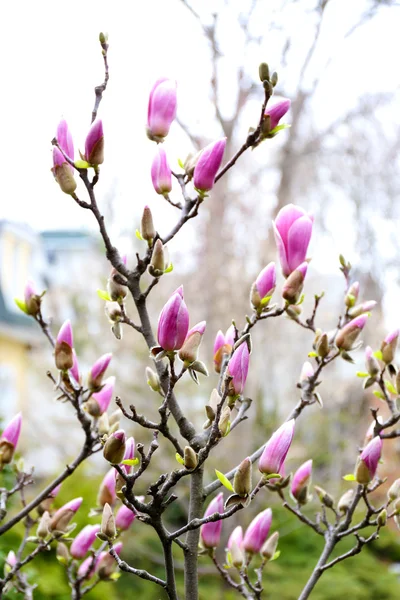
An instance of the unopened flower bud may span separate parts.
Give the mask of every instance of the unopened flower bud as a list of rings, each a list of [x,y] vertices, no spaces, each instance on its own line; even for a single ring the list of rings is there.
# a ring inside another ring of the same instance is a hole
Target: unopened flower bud
[[[115,382],[115,377],[113,376],[108,378],[104,382],[104,384],[100,391],[93,393],[89,399],[85,404],[85,408],[88,413],[92,416],[97,417],[101,416],[108,408],[112,399]]]
[[[25,287],[24,294],[25,306],[28,314],[32,316],[36,316],[40,311],[41,299],[41,295],[38,295],[35,290],[34,285],[32,280],[28,280]]]
[[[379,528],[383,527],[386,525],[387,521],[387,515],[388,517],[387,511],[386,509],[382,509],[377,518],[377,524]]]
[[[286,278],[300,265],[306,260],[307,251],[312,232],[313,222],[313,217],[307,214],[303,208],[290,204],[281,209],[273,223],[275,238],[278,250],[283,274]]]
[[[62,191],[67,194],[73,194],[77,186],[76,182],[73,175],[74,170],[64,157],[61,151],[57,147],[53,147],[53,166],[52,171],[54,176]],[[69,131],[68,126],[65,120],[62,120],[59,124],[57,130],[56,138],[59,145],[62,150],[69,159],[74,160],[74,147],[72,137]]]
[[[271,75],[270,82],[273,87],[277,87],[276,86],[278,82],[278,74],[275,70]]]
[[[257,515],[249,525],[244,535],[242,548],[247,552],[251,554],[256,554],[260,551],[266,540],[271,526],[272,518],[272,512],[270,508],[268,508]]]
[[[259,77],[261,82],[265,81],[270,79],[269,67],[267,63],[266,62],[262,62],[259,66]]]
[[[290,304],[296,304],[300,297],[301,293],[303,289],[304,280],[307,272],[308,266],[308,262],[303,262],[294,270],[290,273],[284,285],[282,292],[282,297]]]
[[[200,531],[201,540],[204,547],[209,548],[213,548],[217,547],[220,541],[222,526],[222,521],[220,518],[219,520],[206,523],[201,526]],[[223,513],[224,507],[223,495],[221,491],[209,504],[204,514],[205,518],[210,516],[217,512],[218,513]]]
[[[270,474],[279,473],[288,453],[293,438],[295,425],[295,420],[291,419],[279,427],[273,434],[266,444],[263,452],[260,458],[258,465],[260,472],[267,475]]]
[[[368,319],[368,314],[364,314],[357,317],[348,323],[341,329],[339,331],[335,338],[335,342],[338,349],[347,351],[351,350],[356,340],[363,329]]]
[[[345,306],[348,308],[354,307],[359,295],[359,291],[360,287],[359,282],[353,282],[355,283],[351,284],[346,293],[344,301],[345,302]]]
[[[101,527],[101,534],[109,539],[114,539],[116,535],[116,529],[115,522],[112,510],[109,504],[106,503],[103,509]]]
[[[56,512],[52,517],[48,528],[52,531],[56,531],[65,532],[66,529],[69,523],[81,505],[83,498],[75,498],[60,508]]]
[[[202,321],[189,330],[187,334],[184,342],[178,353],[180,359],[184,362],[185,366],[188,366],[197,360],[198,352],[206,326],[206,321]]]
[[[249,357],[250,353],[249,349],[248,340],[245,340],[237,346],[230,359],[227,368],[227,374],[231,376],[231,380],[229,383],[229,396],[236,396],[243,393],[248,374],[249,364]]]
[[[164,251],[164,246],[159,238],[154,245],[152,255],[151,261],[148,270],[149,274],[155,277],[159,277],[163,275],[165,271],[168,266],[166,263]]]
[[[19,413],[13,417],[13,418],[6,426],[1,436],[0,441],[0,467],[4,464],[8,464],[12,461],[14,454],[16,448],[19,440],[22,422],[22,417],[21,413]]]
[[[332,496],[322,488],[318,486],[314,486],[314,489],[319,499],[322,504],[331,509],[334,505],[334,500]]]
[[[376,473],[381,454],[383,442],[378,435],[371,440],[363,450],[359,457],[358,457],[355,469],[355,477],[357,482],[364,485],[368,484],[374,477]]]
[[[153,222],[152,214],[150,208],[147,206],[145,206],[142,217],[141,222],[141,231],[140,231],[142,238],[148,242],[150,246],[156,235],[156,231]]]
[[[86,138],[85,145],[85,159],[88,163],[92,165],[97,166],[103,163],[104,159],[104,142],[103,125],[101,119],[96,119],[92,124]]]
[[[105,312],[110,322],[114,323],[118,323],[120,320],[122,316],[122,312],[120,304],[116,302],[112,302],[108,301],[105,304]]]
[[[164,195],[168,195],[172,188],[171,170],[166,155],[165,150],[159,145],[152,163],[151,170],[151,177],[154,188],[157,194]]]
[[[381,345],[382,359],[387,365],[393,362],[397,346],[398,339],[400,331],[397,329],[389,334],[384,340]]]
[[[176,115],[177,99],[177,86],[176,81],[165,78],[160,78],[154,85],[150,92],[148,106],[147,131],[147,135],[152,141],[161,142],[168,135],[170,127]]]
[[[100,435],[102,436],[109,433],[110,425],[108,415],[107,413],[103,413],[99,418],[97,424],[98,430]]]
[[[68,547],[62,542],[58,542],[57,544],[56,553],[56,557],[59,562],[64,565],[68,564],[70,559],[70,555],[68,549]]]
[[[306,384],[314,375],[314,370],[310,362],[308,362],[308,361],[304,363],[300,374],[300,378],[299,383],[302,384]]]
[[[193,182],[196,189],[205,192],[211,190],[214,184],[214,181],[222,162],[226,144],[226,138],[221,139],[211,143],[205,148],[201,152],[194,170]]]
[[[339,499],[337,507],[339,512],[346,513],[349,509],[352,503],[354,496],[354,492],[353,490],[349,490],[343,494]]]
[[[73,367],[73,340],[71,323],[68,319],[61,327],[56,339],[55,350],[55,361],[57,369],[63,371],[67,371]]]
[[[250,300],[254,309],[261,310],[268,306],[269,298],[271,297],[275,289],[276,283],[276,270],[275,263],[271,262],[262,270],[253,284],[250,293]]]
[[[108,551],[103,551],[105,552],[100,553],[95,569],[98,576],[100,580],[108,580],[117,568],[117,564],[113,556],[111,556]],[[114,545],[114,550],[117,555],[120,555],[122,548],[122,543],[120,542]]]
[[[244,554],[236,541],[232,541],[230,549],[231,562],[234,567],[238,569],[239,569],[243,566],[244,558]]]
[[[249,456],[241,462],[236,471],[233,482],[233,486],[234,492],[238,495],[243,498],[247,497],[251,491],[252,487],[252,464]]]
[[[365,352],[365,362],[366,368],[368,372],[371,377],[375,377],[379,373],[380,369],[378,361],[373,354],[372,348],[369,346],[367,346]]]
[[[263,129],[263,133],[264,137],[268,137],[268,136],[279,124],[280,119],[287,113],[290,108],[291,102],[289,99],[285,99],[269,107],[268,105],[264,114]],[[273,90],[272,85],[269,85],[269,93],[272,94]]]
[[[366,432],[363,444],[363,447],[367,446],[370,441],[375,437],[375,434],[376,420],[373,420],[369,426]],[[377,420],[379,424],[383,423],[383,419],[381,416],[377,416]]]
[[[145,373],[146,372],[147,383],[152,390],[156,392],[159,392],[161,388],[160,385],[160,381],[157,373],[150,368],[151,367],[146,367]]]
[[[111,468],[105,475],[101,484],[99,490],[97,498],[97,504],[102,507],[107,503],[111,505],[116,499],[116,472],[114,468]]]
[[[107,440],[104,446],[103,451],[103,455],[106,460],[112,464],[119,464],[123,460],[125,452],[125,445],[126,439],[124,430],[118,430],[111,435]]]
[[[268,538],[262,547],[260,553],[264,559],[269,560],[275,555],[278,543],[279,537],[279,533],[280,532],[276,531]]]
[[[180,350],[187,336],[189,323],[189,313],[183,297],[183,286],[180,286],[171,296],[161,311],[158,322],[158,330],[157,334],[159,345],[166,351]]]
[[[117,529],[124,531],[128,530],[130,526],[136,518],[136,512],[123,504],[119,509],[116,515],[115,520],[115,524]]]
[[[367,301],[360,304],[358,304],[350,309],[348,311],[349,316],[352,318],[359,316],[364,313],[367,313],[373,310],[377,303],[376,301]]]
[[[100,391],[103,381],[103,377],[109,365],[112,358],[112,353],[107,353],[102,356],[95,362],[90,371],[88,377],[88,386],[90,390],[95,391]]]
[[[6,577],[17,564],[17,559],[14,551],[10,550],[7,555],[4,566],[4,574]]]
[[[230,426],[230,421],[231,409],[227,406],[225,406],[221,412],[220,418],[218,424],[218,428],[222,437],[224,437],[229,432]]]
[[[201,150],[195,154],[189,153],[184,162],[184,167],[185,173],[188,178],[189,182],[193,177],[194,171],[199,158],[201,154]]]
[[[329,355],[330,350],[328,337],[326,333],[323,333],[320,337],[318,342],[317,345],[317,351],[318,355],[322,358],[324,358]]]
[[[298,470],[294,474],[291,486],[291,490],[292,496],[296,499],[299,504],[303,505],[307,503],[308,499],[308,492],[309,486],[311,482],[312,470],[312,465],[313,461],[310,459],[301,465]]]
[[[82,559],[87,553],[96,539],[97,534],[100,530],[100,525],[86,525],[75,538],[71,545],[70,549],[70,553],[73,558],[78,559]]]
[[[123,285],[116,280],[121,277],[122,277],[116,269],[113,266],[111,270],[110,276],[107,282],[107,290],[108,294],[112,301],[116,301],[120,304],[127,295],[128,291],[127,285]],[[127,261],[127,256],[125,255],[121,258],[125,266]]]
[[[191,470],[195,469],[197,466],[198,462],[198,458],[196,452],[189,446],[185,446],[184,451],[184,465],[186,469]]]
[[[36,534],[37,536],[38,537],[43,539],[47,537],[49,533],[50,524],[51,518],[48,511],[45,511],[40,519]]]
[[[387,493],[387,497],[389,502],[396,500],[400,497],[400,479],[398,479],[393,482]]]

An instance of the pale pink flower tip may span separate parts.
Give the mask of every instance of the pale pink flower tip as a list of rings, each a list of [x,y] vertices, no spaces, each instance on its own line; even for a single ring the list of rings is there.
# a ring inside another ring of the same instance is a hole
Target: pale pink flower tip
[[[19,413],[13,417],[13,418],[7,425],[2,433],[1,440],[4,440],[11,444],[14,448],[17,446],[20,434],[22,422],[22,415],[23,414]]]
[[[250,524],[245,533],[243,540],[242,546],[245,551],[252,553],[259,553],[268,536],[272,520],[272,512],[270,508],[268,508],[257,515]]]
[[[244,389],[248,373],[249,365],[249,359],[250,353],[246,341],[237,347],[229,361],[228,366],[228,372],[232,379],[229,385],[234,395],[241,394]]]
[[[259,469],[261,473],[268,474],[279,473],[288,453],[294,434],[295,420],[293,419],[286,422],[276,430],[267,443],[265,447],[262,455],[259,461]]]
[[[367,360],[372,358],[373,354],[373,351],[371,347],[369,346],[367,346],[365,350],[365,355]]]
[[[201,527],[200,532],[201,538],[204,546],[208,548],[214,548],[219,545],[222,528],[222,521],[220,518],[219,520],[203,524]],[[224,508],[223,503],[223,495],[221,491],[216,498],[214,498],[208,506],[204,514],[204,517],[208,517],[215,513],[222,513]]]
[[[270,116],[270,129],[272,130],[276,128],[279,124],[280,119],[287,113],[290,107],[291,103],[290,99],[285,99],[272,106],[267,108],[265,112],[265,116]]]
[[[112,353],[107,353],[102,356],[96,361],[92,367],[91,372],[91,376],[94,381],[96,379],[105,372],[109,365],[112,358]]]
[[[69,320],[66,320],[61,327],[57,336],[57,342],[61,344],[63,342],[70,346],[72,349],[73,345],[73,337],[71,324]]]
[[[396,329],[386,336],[385,340],[384,340],[386,344],[391,344],[394,340],[398,338],[400,331],[399,329]]]
[[[243,530],[241,526],[237,526],[232,532],[228,540],[227,547],[230,550],[233,544],[235,541],[239,548],[241,548],[243,540]]]

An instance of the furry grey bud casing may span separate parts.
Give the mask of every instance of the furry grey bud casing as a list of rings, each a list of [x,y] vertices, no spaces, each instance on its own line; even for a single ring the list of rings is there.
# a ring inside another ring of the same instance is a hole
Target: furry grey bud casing
[[[234,492],[241,497],[247,497],[251,491],[252,481],[252,464],[250,458],[246,457],[240,464],[237,469],[234,477],[233,484]]]
[[[197,466],[198,462],[198,458],[196,452],[189,446],[185,446],[184,451],[184,465],[186,469],[191,470],[195,469]]]
[[[262,547],[260,552],[263,557],[267,560],[270,560],[275,554],[277,548],[279,537],[279,532],[274,532],[266,541]]]
[[[125,443],[126,439],[125,434],[123,430],[119,430],[110,435],[105,444],[103,450],[103,455],[105,459],[112,464],[119,464],[123,459],[125,452],[126,447]]]
[[[156,231],[154,225],[151,211],[149,207],[145,206],[142,217],[141,222],[141,235],[144,240],[148,241],[149,244],[151,244],[156,235]]]
[[[116,531],[115,522],[112,510],[109,504],[107,502],[103,508],[101,528],[101,533],[108,539],[114,539],[116,535]]]

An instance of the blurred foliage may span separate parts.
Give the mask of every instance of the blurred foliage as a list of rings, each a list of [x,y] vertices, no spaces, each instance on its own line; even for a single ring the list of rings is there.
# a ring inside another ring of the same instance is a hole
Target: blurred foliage
[[[400,595],[400,580],[389,568],[392,563],[400,563],[400,536],[398,531],[385,528],[381,533],[380,539],[359,555],[339,564],[324,574],[312,595],[313,600],[334,600],[348,596],[353,600],[397,600]],[[279,506],[272,504],[274,516],[273,529],[279,529],[281,536],[279,546],[281,553],[279,559],[269,564],[264,572],[265,598],[284,600],[296,600],[317,561],[323,545],[323,540]],[[151,529],[136,520],[129,531],[123,534],[124,548],[122,555],[127,562],[138,568],[145,569],[163,578],[162,556],[159,544]],[[55,560],[55,551],[51,550],[28,565],[24,570],[30,581],[38,584],[34,594],[35,600],[70,600],[70,592],[63,567]],[[152,584],[127,574],[123,574],[116,583],[101,583],[86,596],[89,600],[99,600],[106,597],[112,600],[130,600],[135,597],[150,600],[158,600],[166,598],[162,590]],[[85,475],[85,469],[80,469],[62,488],[56,503],[57,507],[74,497],[83,496],[84,502],[75,519],[77,523],[77,533],[87,522],[95,523],[100,521],[100,516],[88,517],[90,508],[95,506],[97,491],[101,476],[95,478]],[[238,596],[221,580],[207,556],[199,559],[200,587],[200,600],[234,600]],[[23,534],[23,524],[20,525],[0,538],[0,569],[2,573],[4,559],[10,549],[16,550]],[[182,524],[182,506],[178,503],[173,503],[168,511],[168,523],[171,528]],[[177,580],[180,597],[184,598],[182,569],[183,563],[181,550],[176,547]],[[335,551],[334,557],[348,550],[352,545],[352,539],[345,539]],[[245,511],[238,514],[236,521],[245,527],[251,520],[250,512]],[[273,498],[268,492],[257,498],[257,509]],[[13,590],[3,597],[10,599],[22,598]],[[220,550],[219,561],[223,563],[224,555]],[[224,529],[226,535],[230,529],[225,522]],[[310,516],[316,508],[309,506]],[[258,566],[256,559],[254,566]]]

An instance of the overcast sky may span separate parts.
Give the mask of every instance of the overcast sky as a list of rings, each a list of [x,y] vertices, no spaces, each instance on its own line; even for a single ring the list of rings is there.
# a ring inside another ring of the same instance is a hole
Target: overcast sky
[[[116,195],[115,206],[125,224],[130,223],[146,202],[154,207],[162,204],[151,188],[149,173],[154,147],[144,135],[148,92],[155,79],[166,75],[178,79],[181,113],[198,123],[210,118],[210,108],[204,101],[208,93],[209,54],[198,23],[178,0],[114,1],[89,0],[60,3],[27,0],[0,3],[2,30],[0,37],[2,94],[0,115],[2,186],[0,217],[25,221],[36,228],[87,226],[92,224],[91,215],[80,209],[65,195],[61,193],[51,174],[51,140],[60,117],[66,117],[73,133],[76,148],[83,148],[94,98],[93,87],[102,81],[103,71],[97,38],[100,30],[108,31],[110,43],[110,84],[100,110],[106,134],[106,158],[98,190],[100,200],[111,191]],[[318,56],[320,61],[336,46],[335,57],[331,72],[340,75],[341,86],[327,82],[320,89],[321,106],[320,121],[328,120],[346,104],[352,105],[362,89],[395,90],[399,83],[398,58],[400,54],[400,9],[384,9],[380,16],[358,31],[345,43],[339,41],[364,2],[360,0],[336,0],[333,4],[334,23]],[[311,30],[310,16],[303,12],[286,27],[293,29],[293,43],[299,45]],[[191,146],[176,124],[166,146],[183,159]],[[253,58],[255,74],[259,62],[267,56],[278,61],[269,35]],[[226,13],[225,39],[234,59],[237,46],[234,42],[235,24]],[[261,31],[266,30],[273,1],[261,0],[258,5],[262,18],[258,25]],[[206,15],[224,2],[193,2]]]

